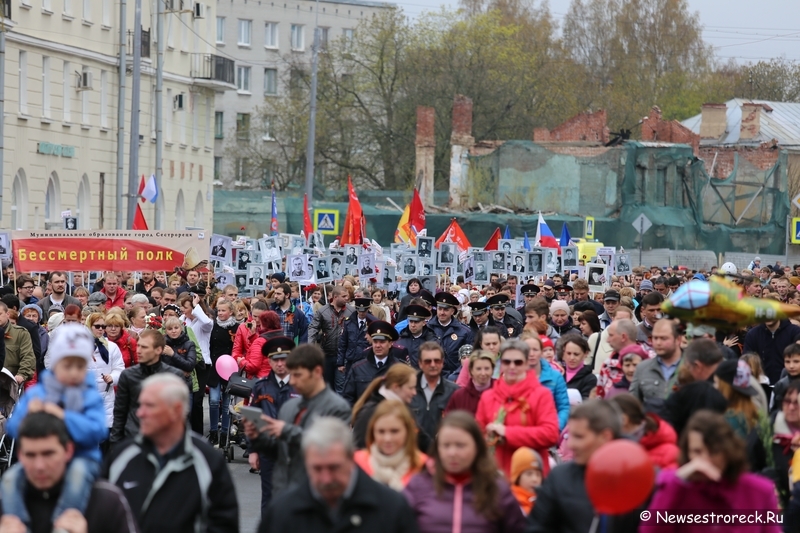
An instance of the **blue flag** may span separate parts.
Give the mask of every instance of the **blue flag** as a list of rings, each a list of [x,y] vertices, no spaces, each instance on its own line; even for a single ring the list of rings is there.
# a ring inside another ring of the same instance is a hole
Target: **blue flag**
[[[512,238],[510,232],[509,227],[510,226],[506,225],[504,233],[503,239],[510,239]]]
[[[531,251],[531,247],[527,233],[527,231],[525,231],[524,236],[524,240],[523,245],[525,250],[527,251]]]
[[[570,244],[571,237],[566,223],[563,223],[562,228],[559,245],[563,247],[564,246],[569,246]]]
[[[270,227],[271,231],[271,235],[278,235],[279,231],[278,222],[278,216],[276,196],[275,192],[274,183],[272,187],[271,208],[271,222]]]

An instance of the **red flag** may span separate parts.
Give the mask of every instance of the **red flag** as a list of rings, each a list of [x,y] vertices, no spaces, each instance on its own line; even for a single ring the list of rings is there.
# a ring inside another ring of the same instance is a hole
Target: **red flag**
[[[340,243],[341,245],[350,244],[362,244],[364,236],[366,222],[363,213],[361,205],[354,188],[350,176],[348,176],[348,184],[349,200],[348,211],[345,220],[344,227]]]
[[[415,188],[413,192],[413,196],[410,205],[409,219],[408,222],[413,235],[418,234],[421,230],[425,228],[425,214],[424,207],[422,203],[417,189]]]
[[[468,240],[462,229],[454,218],[446,230],[435,243],[435,247],[439,247],[442,242],[449,242],[456,243],[460,253],[468,250],[471,245]]]
[[[133,223],[132,230],[149,230],[148,226],[139,202],[137,202],[136,206],[136,210]],[[138,192],[141,202],[145,202],[145,199],[141,197],[143,191],[145,187],[145,179],[143,174],[140,181],[140,183]]]
[[[494,251],[498,249],[499,241],[501,237],[501,233],[499,228],[497,228],[489,239],[484,247],[484,251]]]
[[[308,206],[308,201],[307,194],[304,194],[303,219],[304,232],[307,240],[313,231],[313,226],[310,218]]]

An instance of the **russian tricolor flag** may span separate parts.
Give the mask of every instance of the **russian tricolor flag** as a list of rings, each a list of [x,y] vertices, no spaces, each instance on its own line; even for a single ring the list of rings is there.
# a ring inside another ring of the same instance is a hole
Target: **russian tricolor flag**
[[[540,211],[539,215],[536,238],[537,246],[548,248],[556,248],[560,250],[559,242],[558,241],[544,220]]]

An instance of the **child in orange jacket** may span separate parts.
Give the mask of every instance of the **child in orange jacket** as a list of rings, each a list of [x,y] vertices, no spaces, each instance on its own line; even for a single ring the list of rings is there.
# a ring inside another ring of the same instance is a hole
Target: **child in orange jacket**
[[[511,489],[525,515],[529,515],[536,499],[536,489],[542,484],[543,478],[543,465],[541,455],[536,451],[527,447],[521,447],[513,453],[511,463]]]

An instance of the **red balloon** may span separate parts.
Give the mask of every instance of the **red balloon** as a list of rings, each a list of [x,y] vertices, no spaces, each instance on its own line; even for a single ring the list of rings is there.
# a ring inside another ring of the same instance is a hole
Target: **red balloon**
[[[600,447],[591,457],[588,463],[585,478],[586,490],[596,512],[600,514],[617,515],[632,511],[644,503],[652,491],[655,481],[655,468],[646,451],[637,443],[626,440],[614,440]]]

